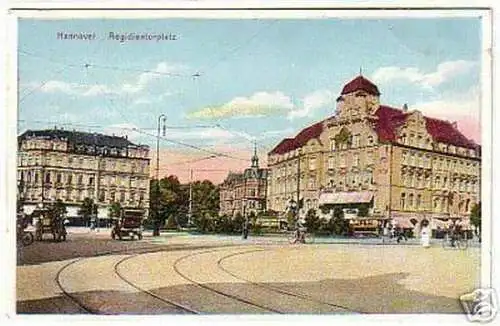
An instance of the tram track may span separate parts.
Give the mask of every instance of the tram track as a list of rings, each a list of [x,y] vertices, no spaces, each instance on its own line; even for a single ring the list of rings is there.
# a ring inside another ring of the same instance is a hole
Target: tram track
[[[70,267],[85,260],[91,259],[96,257],[105,256],[138,250],[145,251],[159,248],[156,246],[152,246],[150,247],[145,247],[134,249],[115,250],[111,251],[102,252],[92,257],[83,257],[74,259],[60,268],[58,270],[55,277],[55,282],[61,292],[74,306],[78,308],[78,312],[84,314],[106,314],[106,313],[98,309],[93,308],[84,302],[64,287],[61,281],[61,274]],[[125,257],[117,262],[113,266],[114,274],[122,281],[140,292],[169,305],[169,306],[173,306],[191,314],[199,314],[199,312],[179,303],[159,296],[150,291],[144,289],[138,286],[127,279],[118,271],[118,266],[124,262],[141,254],[141,253],[137,254],[133,254]]]
[[[283,314],[284,312],[246,299],[233,294],[228,293],[214,288],[202,283],[197,281],[192,278],[187,276],[185,273],[181,272],[178,265],[183,261],[189,258],[209,253],[215,252],[220,250],[210,250],[208,251],[198,252],[189,254],[176,259],[173,265],[174,270],[179,276],[193,284],[199,287],[221,296],[258,308],[267,311],[279,314]],[[252,250],[247,250],[242,253],[247,253],[261,251],[265,249],[256,249]]]
[[[144,295],[153,299],[168,308],[173,308],[178,309],[180,313],[197,314],[205,313],[189,305],[158,294],[134,282],[123,273],[123,266],[126,262],[131,261],[143,254],[151,253],[146,250],[157,249],[157,245],[153,247],[138,248],[135,250],[119,250],[103,252],[96,256],[103,256],[124,253],[130,254],[122,258],[112,264],[112,273],[123,283]],[[333,303],[324,301],[307,294],[295,292],[271,285],[258,283],[238,275],[224,267],[224,261],[234,257],[257,252],[265,251],[270,249],[257,248],[259,249],[244,250],[227,254],[214,261],[215,267],[223,273],[228,275],[244,284],[250,285],[257,289],[259,288],[270,293],[275,293],[281,296],[286,296],[294,299],[298,299],[305,303],[309,302],[315,304],[316,306],[321,305],[333,308],[339,312],[352,313],[366,313],[361,311],[355,311],[348,307]],[[274,306],[257,301],[240,294],[231,293],[233,289],[227,290],[223,290],[207,285],[207,281],[200,281],[180,268],[181,263],[194,257],[223,251],[219,248],[215,249],[193,252],[179,257],[174,260],[172,266],[173,271],[181,278],[196,286],[216,295],[221,296],[244,305],[253,307],[266,312],[281,314],[292,313],[278,309]],[[57,285],[61,292],[78,309],[78,313],[89,314],[109,314],[109,313],[93,307],[87,302],[76,295],[76,293],[66,288],[61,281],[61,274],[70,267],[85,260],[94,258],[96,257],[83,257],[72,260],[60,268],[57,272],[55,279]],[[129,252],[137,250],[146,252],[134,253]],[[235,249],[231,245],[230,249]],[[251,291],[255,293],[255,289]]]
[[[139,254],[134,255],[126,257],[114,264],[114,273],[124,282],[128,284],[142,293],[146,294],[164,303],[174,306],[192,314],[199,314],[202,313],[185,305],[167,298],[160,296],[154,293],[139,286],[123,276],[119,271],[119,266],[125,262],[138,256]]]
[[[288,291],[278,287],[270,285],[265,285],[261,283],[257,283],[250,280],[242,277],[230,271],[222,265],[222,262],[227,259],[237,256],[246,254],[248,252],[238,252],[223,257],[218,260],[217,263],[218,268],[229,275],[239,280],[257,287],[275,292],[281,294],[288,296],[297,298],[315,303],[324,305],[329,306],[333,308],[340,309],[346,312],[350,313],[354,313],[363,314],[367,312],[357,311],[345,306],[321,300],[312,296],[303,293],[299,293],[291,291]]]

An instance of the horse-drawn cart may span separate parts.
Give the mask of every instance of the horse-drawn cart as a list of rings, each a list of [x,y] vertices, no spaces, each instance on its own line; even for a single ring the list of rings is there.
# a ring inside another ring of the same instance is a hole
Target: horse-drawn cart
[[[35,224],[35,240],[39,241],[43,240],[43,235],[48,233],[52,235],[53,239],[56,241],[66,241],[66,237],[67,233],[66,231],[64,217],[59,215],[48,209],[41,208],[37,210],[32,214],[37,220]]]

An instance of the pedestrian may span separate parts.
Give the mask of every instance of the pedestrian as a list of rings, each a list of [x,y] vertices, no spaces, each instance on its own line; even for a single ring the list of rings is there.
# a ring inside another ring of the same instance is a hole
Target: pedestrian
[[[422,225],[421,232],[421,243],[424,248],[426,248],[430,247],[430,234],[428,225]]]
[[[247,239],[248,237],[248,222],[246,221],[244,222],[243,223],[243,239]]]

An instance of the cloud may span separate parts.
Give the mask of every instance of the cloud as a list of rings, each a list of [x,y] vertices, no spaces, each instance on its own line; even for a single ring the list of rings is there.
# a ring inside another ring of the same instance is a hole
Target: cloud
[[[237,97],[225,104],[215,107],[206,107],[200,110],[190,113],[187,117],[191,119],[217,119],[226,118],[245,117],[266,116],[288,111],[292,110],[294,106],[290,98],[281,92],[277,91],[272,93],[266,92],[258,92],[248,97]]]
[[[114,135],[123,137],[127,137],[130,141],[134,142],[138,142],[144,139],[145,135],[139,132],[137,126],[133,124],[129,123],[120,123],[118,124],[114,124],[104,128],[103,133],[110,135]]]
[[[405,81],[427,89],[431,89],[453,79],[455,77],[468,72],[476,63],[471,61],[461,60],[443,62],[438,65],[435,71],[427,73],[420,71],[420,69],[413,67],[404,68],[393,66],[379,68],[373,73],[372,78],[376,83],[389,83],[399,81]]]
[[[207,128],[194,128],[190,130],[168,129],[165,137],[170,139],[181,140],[198,140],[202,142],[217,140],[234,140],[235,138],[240,139],[244,138],[248,139],[252,139],[252,136],[243,132],[224,129],[216,127],[211,127]]]
[[[57,80],[52,80],[47,82],[40,87],[40,91],[47,93],[54,93],[59,92],[71,95],[89,96],[112,95],[119,95],[136,94],[146,90],[151,83],[162,78],[166,78],[170,75],[180,75],[181,72],[187,70],[187,65],[159,62],[153,70],[144,72],[138,75],[133,83],[126,83],[122,85],[108,85],[102,84],[90,85],[73,83]],[[171,94],[168,92],[164,92],[158,97],[161,99]],[[29,83],[26,85],[37,84],[35,83]]]
[[[133,94],[142,91],[152,82],[156,80],[164,78],[169,75],[173,76],[178,75],[183,71],[187,70],[187,66],[179,64],[175,64],[164,62],[160,62],[153,70],[141,73],[133,84],[127,83],[122,86],[121,92],[126,93],[131,93]]]
[[[283,135],[290,134],[294,132],[294,128],[290,127],[288,127],[288,128],[276,130],[269,130],[264,132],[260,134],[258,138],[261,139],[272,138],[276,137],[280,137]]]
[[[288,119],[292,120],[296,118],[300,118],[307,117],[312,115],[313,111],[330,106],[333,107],[333,101],[334,95],[332,91],[328,90],[318,90],[305,96],[302,100],[303,106],[300,108],[296,108],[288,113]]]
[[[76,84],[69,83],[61,81],[53,80],[46,82],[43,86],[39,87],[42,92],[50,93],[61,92],[68,94],[74,94],[78,93],[79,86]]]

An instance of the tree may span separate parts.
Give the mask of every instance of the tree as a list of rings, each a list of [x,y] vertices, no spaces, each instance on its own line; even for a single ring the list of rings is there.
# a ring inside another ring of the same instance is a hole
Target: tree
[[[242,232],[243,228],[243,224],[245,223],[245,219],[243,218],[242,214],[238,212],[232,220],[232,222],[231,220],[233,232],[240,233]]]
[[[90,222],[91,216],[95,214],[96,216],[97,212],[97,205],[95,205],[93,199],[86,197],[83,201],[77,214],[81,217],[83,218],[85,224],[88,225]]]
[[[482,236],[481,235],[481,202],[478,203],[473,205],[471,209],[470,217],[470,221],[471,223],[475,228],[475,232],[478,237]]]
[[[305,226],[309,232],[314,232],[318,231],[321,222],[319,218],[314,209],[309,209],[306,215],[305,220]]]
[[[334,211],[333,218],[331,218],[328,224],[328,230],[332,233],[336,235],[340,235],[345,234],[348,232],[349,228],[349,224],[347,220],[345,220],[343,210],[340,208],[335,208]]]
[[[63,217],[67,212],[66,205],[62,202],[63,201],[59,199],[55,201],[57,202],[51,203],[48,207],[49,214],[51,214],[51,216],[59,217]]]
[[[112,202],[108,208],[108,216],[111,218],[116,218],[120,217],[122,208],[121,204],[118,202]]]

